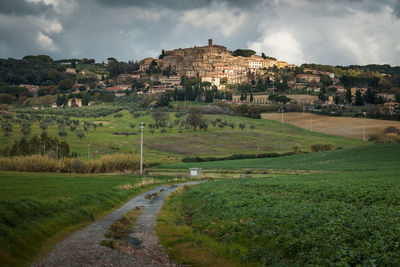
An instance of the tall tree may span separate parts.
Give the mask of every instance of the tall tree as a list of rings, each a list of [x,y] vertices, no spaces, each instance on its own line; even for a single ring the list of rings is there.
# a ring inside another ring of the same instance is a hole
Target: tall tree
[[[186,123],[191,126],[192,126],[194,131],[196,131],[197,127],[201,126],[201,125],[205,124],[205,121],[202,113],[198,107],[193,107],[189,109],[189,114],[186,119]]]
[[[166,125],[169,118],[169,114],[165,112],[162,112],[158,110],[156,110],[152,113],[152,117],[155,122],[155,126],[158,130],[159,127],[164,127]]]
[[[363,104],[363,100],[362,95],[360,90],[358,90],[356,91],[355,100],[355,105],[358,106],[362,106]]]
[[[347,104],[352,104],[352,99],[351,90],[349,87],[346,91],[346,100]]]

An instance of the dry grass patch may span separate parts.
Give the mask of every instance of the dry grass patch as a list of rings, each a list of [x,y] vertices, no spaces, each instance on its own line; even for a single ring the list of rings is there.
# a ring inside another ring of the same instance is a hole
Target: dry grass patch
[[[124,250],[129,244],[123,240],[129,235],[129,234],[135,225],[137,218],[141,215],[143,211],[142,211],[141,207],[136,207],[121,218],[116,222],[111,225],[105,235],[106,239],[101,241],[100,245],[108,247],[112,249],[119,249]]]

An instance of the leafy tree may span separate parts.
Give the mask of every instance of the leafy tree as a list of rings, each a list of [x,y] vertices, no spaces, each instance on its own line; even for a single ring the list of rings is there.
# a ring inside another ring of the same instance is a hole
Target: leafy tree
[[[280,103],[284,103],[285,104],[291,101],[291,99],[285,95],[280,95],[276,94],[274,95],[269,95],[268,100],[275,101]]]
[[[325,101],[326,100],[324,92],[322,90],[318,93],[318,97],[320,101]]]
[[[340,101],[340,97],[337,95],[336,97],[335,95],[334,101],[336,105],[338,105]]]
[[[67,132],[65,128],[63,127],[59,127],[58,130],[58,134],[61,138],[65,138],[67,136]]]
[[[267,59],[267,57],[263,51],[261,55],[263,59]]]
[[[337,88],[331,87],[332,88],[327,88],[326,90],[327,92],[332,94],[337,92]]]
[[[48,123],[44,121],[40,121],[39,126],[41,129],[43,133],[47,132],[48,127]]]
[[[208,89],[212,86],[211,82],[205,81],[206,82],[201,82],[201,87],[207,88]]]
[[[376,92],[372,90],[369,88],[368,88],[364,95],[364,99],[367,104],[376,104],[377,100],[377,96]]]
[[[255,91],[259,92],[264,91],[266,90],[266,86],[263,84],[262,79],[259,79],[256,86],[255,87]]]
[[[400,102],[400,90],[397,90],[396,95],[395,93],[395,98],[396,102]]]
[[[63,80],[58,84],[59,91],[60,89],[62,92],[66,92],[71,89],[72,89],[72,88],[74,84],[74,83],[71,79],[67,78]]]
[[[13,130],[13,128],[11,122],[6,119],[1,121],[3,133],[5,137],[5,141],[7,144],[10,134],[11,136],[11,134]]]
[[[252,50],[248,49],[238,49],[234,51],[233,51],[232,55],[236,57],[239,56],[245,57],[249,57],[255,54],[256,54],[256,52]]]
[[[240,123],[239,126],[240,129],[243,130],[247,127],[246,126],[244,123]]]
[[[87,94],[83,94],[81,98],[82,104],[84,106],[88,106],[89,102],[90,98],[89,100],[89,95]]]
[[[171,100],[171,97],[169,92],[164,92],[166,93],[162,93],[159,100],[157,101],[156,106],[157,107],[164,107],[164,106],[168,107]]]
[[[191,107],[189,111],[189,114],[186,119],[186,123],[191,126],[192,126],[194,131],[196,131],[196,128],[205,123],[202,112],[201,111],[198,107]]]
[[[70,153],[70,149],[69,144],[65,141],[61,141],[59,144],[59,156],[62,157],[69,157]]]
[[[163,49],[161,55],[160,53],[159,59],[163,59],[165,56],[165,52]]]
[[[252,85],[250,84],[240,84],[238,87],[238,91],[242,93],[247,93],[251,91],[252,89]]]
[[[152,112],[152,117],[155,122],[155,126],[158,130],[159,127],[165,126],[169,118],[169,114],[164,112],[158,111],[160,110],[156,110]]]
[[[85,137],[85,134],[81,131],[77,131],[76,134],[77,136],[80,140]]]
[[[21,131],[24,137],[25,138],[26,138],[30,135],[31,131],[31,122],[26,120],[22,122],[21,127]]]
[[[205,90],[205,102],[211,103],[212,101],[213,103],[214,95],[214,94],[212,90]]]
[[[74,124],[70,126],[71,133],[72,132],[74,132],[77,128],[78,127]]]
[[[64,96],[57,95],[56,104],[58,106],[62,106],[64,102],[63,96],[64,98]]]
[[[346,91],[346,100],[347,104],[352,104],[352,99],[351,90],[349,87]]]
[[[363,100],[362,95],[360,90],[358,90],[356,91],[355,100],[355,105],[358,106],[362,106],[363,104]]]
[[[0,104],[11,104],[15,99],[15,97],[9,94],[0,93]]]

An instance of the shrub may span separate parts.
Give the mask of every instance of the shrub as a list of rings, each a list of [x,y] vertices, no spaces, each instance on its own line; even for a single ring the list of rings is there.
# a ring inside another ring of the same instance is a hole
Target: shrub
[[[222,157],[203,157],[205,158],[199,157],[186,157],[182,159],[182,162],[186,163],[199,162],[218,161],[231,160],[243,159],[264,158],[276,157],[292,155],[297,154],[294,152],[287,152],[285,153],[271,153],[251,154],[235,154],[230,156]]]
[[[292,147],[293,151],[295,154],[299,154],[301,152],[300,149],[299,145],[293,145]]]
[[[335,147],[331,144],[313,144],[312,146],[311,144],[311,148],[310,146],[312,152],[327,151],[335,149],[333,148]]]
[[[396,134],[400,135],[400,130],[393,126],[388,126],[384,131],[385,134]]]
[[[82,173],[85,167],[85,164],[79,159],[74,159],[73,161],[72,159],[71,166],[72,170],[76,173]]]
[[[379,134],[374,134],[370,135],[368,140],[373,142],[377,144],[392,143],[400,143],[400,136],[396,134],[390,133],[392,134],[377,133]]]

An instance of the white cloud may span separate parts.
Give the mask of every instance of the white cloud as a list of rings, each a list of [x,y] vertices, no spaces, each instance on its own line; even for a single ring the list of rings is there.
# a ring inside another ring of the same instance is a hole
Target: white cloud
[[[267,32],[265,36],[259,41],[253,42],[248,43],[248,47],[258,52],[259,53],[264,52],[268,55],[277,57],[290,63],[299,64],[304,63],[305,59],[302,51],[303,49],[301,45],[292,34],[284,30],[273,32]]]
[[[45,50],[49,51],[50,52],[55,52],[59,50],[57,46],[56,46],[51,38],[42,32],[40,30],[37,35],[37,39],[36,40],[41,47]]]
[[[61,24],[57,21],[53,21],[43,20],[41,22],[41,30],[46,33],[49,34],[57,34],[62,32],[63,28]]]

